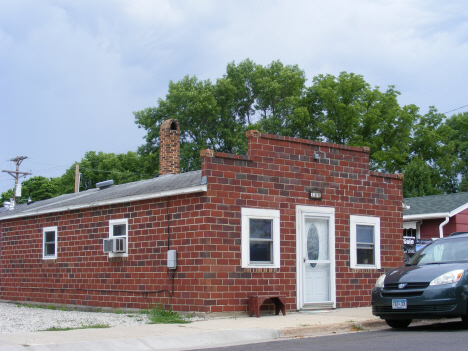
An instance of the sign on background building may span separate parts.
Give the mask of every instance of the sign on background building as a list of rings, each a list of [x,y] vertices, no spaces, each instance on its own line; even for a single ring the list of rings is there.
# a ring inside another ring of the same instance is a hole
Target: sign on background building
[[[417,239],[414,237],[403,237],[404,262],[406,263],[414,254],[430,243],[432,243],[432,239]]]

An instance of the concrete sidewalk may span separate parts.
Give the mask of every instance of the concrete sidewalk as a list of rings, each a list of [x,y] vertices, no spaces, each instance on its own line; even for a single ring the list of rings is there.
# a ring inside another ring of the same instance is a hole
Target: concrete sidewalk
[[[286,316],[278,315],[270,315],[263,312],[260,318],[250,317],[244,314],[210,316],[209,319],[188,324],[160,324],[120,327],[105,329],[85,329],[65,331],[47,331],[27,333],[5,334],[0,334],[0,350],[14,351],[27,349],[28,351],[51,350],[79,351],[88,350],[98,351],[102,350],[123,351],[168,350],[187,350],[270,341],[287,337],[297,337],[345,332],[360,328],[384,326],[385,322],[372,315],[370,307],[301,312],[289,312]]]

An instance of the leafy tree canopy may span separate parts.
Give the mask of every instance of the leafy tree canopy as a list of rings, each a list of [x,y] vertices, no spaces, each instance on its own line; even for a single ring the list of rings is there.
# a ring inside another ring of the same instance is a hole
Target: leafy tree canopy
[[[438,193],[452,193],[458,191],[460,176],[460,172],[463,167],[463,162],[455,152],[456,148],[455,132],[448,122],[446,123],[445,116],[439,113],[434,107],[431,107],[427,114],[420,116],[413,127],[412,133],[411,150],[408,161],[408,168],[414,158],[419,158],[425,162],[430,172],[431,183]],[[406,187],[405,191],[412,194],[412,189]]]
[[[435,174],[427,162],[418,156],[411,160],[405,170],[405,174],[403,182],[403,197],[410,197],[436,195],[440,194],[443,192],[436,186],[438,178],[434,179]]]
[[[170,82],[166,99],[159,99],[157,106],[134,113],[136,124],[147,131],[146,142],[138,151],[143,155],[154,155],[158,153],[160,124],[169,117],[179,120],[181,132],[181,168],[186,171],[200,168],[199,150],[206,148],[229,153],[246,153],[245,130],[257,129],[263,132],[357,146],[368,146],[371,150],[371,169],[390,172],[403,171],[410,149],[411,127],[417,118],[418,108],[413,105],[400,107],[397,100],[399,93],[390,85],[386,91],[380,91],[378,87],[373,88],[359,75],[343,72],[337,77],[330,75],[320,75],[314,78],[311,86],[307,88],[305,73],[295,65],[284,65],[278,60],[265,67],[246,59],[238,64],[232,62],[227,65],[226,73],[213,84],[210,80],[200,81],[195,77],[186,76],[179,82]],[[154,165],[157,171],[157,159]]]
[[[74,191],[75,183],[75,170],[76,164],[78,164],[81,175],[80,178],[80,189],[84,190],[95,187],[96,183],[107,180],[113,179],[115,184],[121,184],[151,178],[152,174],[146,173],[147,163],[147,157],[139,155],[135,152],[129,152],[125,154],[119,154],[90,151],[85,153],[84,157],[81,161],[71,166],[60,179],[60,189],[61,193],[70,193]]]
[[[51,198],[60,194],[59,191],[58,182],[59,178],[48,178],[41,176],[34,176],[25,181],[21,183],[22,185],[21,197],[16,199],[16,203],[25,203],[30,199],[33,201],[37,201],[46,199]],[[10,189],[2,194],[1,197],[2,204],[5,201],[9,201],[13,196],[14,190]]]

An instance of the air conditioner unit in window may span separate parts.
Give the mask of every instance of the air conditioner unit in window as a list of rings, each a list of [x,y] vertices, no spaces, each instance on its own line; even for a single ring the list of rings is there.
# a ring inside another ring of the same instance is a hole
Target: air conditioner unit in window
[[[104,253],[125,253],[126,251],[126,242],[125,238],[112,238],[110,239],[104,239],[103,242],[103,249]]]

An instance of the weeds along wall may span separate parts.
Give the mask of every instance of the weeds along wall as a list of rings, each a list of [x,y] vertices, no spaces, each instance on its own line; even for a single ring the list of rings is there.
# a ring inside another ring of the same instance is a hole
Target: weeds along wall
[[[402,176],[369,172],[369,149],[348,147],[305,140],[248,132],[248,155],[242,156],[214,152],[210,150],[202,150],[202,176],[207,176],[207,192],[190,194],[1,221],[1,275],[0,298],[8,300],[123,308],[146,308],[154,304],[162,304],[177,311],[204,312],[246,311],[248,296],[254,294],[280,294],[286,296],[288,310],[297,308],[296,206],[333,207],[335,213],[336,307],[369,306],[370,291],[378,275],[403,263],[401,244],[402,222]],[[242,208],[272,209],[280,211],[280,263],[278,268],[242,268],[241,212]],[[350,267],[350,215],[380,217],[382,269],[355,269]],[[108,237],[110,220],[128,218],[128,258],[113,258],[103,252],[102,241]],[[57,260],[42,260],[42,246],[43,227],[58,226]],[[177,250],[177,266],[173,282],[166,269],[169,229],[169,248]],[[313,188],[322,192],[322,200],[310,200],[309,193]]]

